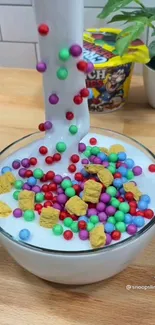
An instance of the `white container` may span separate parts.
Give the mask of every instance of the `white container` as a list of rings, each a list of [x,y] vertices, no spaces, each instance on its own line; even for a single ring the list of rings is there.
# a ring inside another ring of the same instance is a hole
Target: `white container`
[[[147,65],[144,65],[143,73],[144,77],[144,85],[145,89],[149,104],[153,107],[151,108],[155,108],[155,70],[151,68]]]

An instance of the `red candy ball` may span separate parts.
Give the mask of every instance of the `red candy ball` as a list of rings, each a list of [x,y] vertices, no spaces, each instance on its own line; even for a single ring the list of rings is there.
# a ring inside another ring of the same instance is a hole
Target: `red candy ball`
[[[89,143],[92,145],[96,145],[97,143],[97,139],[95,138],[90,138]]]
[[[133,193],[132,192],[128,192],[125,194],[125,198],[128,202],[133,201],[134,197]]]
[[[77,63],[77,68],[79,71],[86,72],[88,67],[88,63],[86,61],[82,60]]]
[[[45,208],[50,207],[53,205],[51,201],[46,201],[44,204],[44,206]]]
[[[42,24],[38,27],[38,31],[41,36],[46,36],[49,32],[49,28],[46,24]]]
[[[54,203],[52,204],[57,203],[57,196],[54,196],[52,202]]]
[[[117,239],[118,241],[121,237],[121,232],[116,230],[112,232],[111,235],[112,239],[116,241]]]
[[[118,178],[122,178],[122,177],[121,173],[117,172],[113,175],[114,179]]]
[[[53,180],[54,176],[55,178],[55,173],[52,171],[48,171],[46,174],[46,178],[48,181]]]
[[[154,216],[154,212],[150,209],[146,209],[144,212],[144,217],[148,219],[152,219]]]
[[[35,166],[37,163],[37,159],[35,157],[31,157],[29,161],[30,161],[30,165]]]
[[[56,152],[53,156],[53,160],[56,162],[60,161],[61,159],[61,154],[57,153]]]
[[[74,185],[73,186],[73,187],[77,194],[79,194],[81,192],[81,188],[80,185],[76,184]]]
[[[40,154],[45,155],[46,155],[48,151],[47,147],[43,146],[42,145],[39,149]]]
[[[89,90],[87,88],[83,88],[80,92],[80,94],[83,98],[87,98],[89,95]]]
[[[43,204],[35,204],[35,210],[37,211],[41,210],[43,206],[41,205]]]
[[[154,171],[155,173],[155,164],[151,164],[148,168],[149,171],[153,173]]]
[[[78,222],[78,226],[79,230],[82,230],[87,228],[87,223],[86,222],[81,220],[81,221]]]
[[[73,221],[77,221],[78,219],[78,217],[74,215],[69,215],[69,216]]]
[[[120,167],[122,163],[121,162],[117,162],[116,164],[116,168],[119,168]]]
[[[44,184],[41,188],[42,192],[47,193],[45,192],[49,192],[49,186],[46,184]]]
[[[46,192],[45,195],[45,199],[48,200],[53,200],[53,194],[50,192]]]
[[[60,220],[62,221],[66,218],[68,217],[68,213],[65,211],[61,211],[59,217]]]
[[[70,121],[70,120],[74,119],[74,114],[71,112],[67,112],[66,115],[66,119]]]
[[[134,201],[129,202],[129,206],[132,207],[137,208],[137,202],[133,200]]]
[[[82,182],[84,179],[83,175],[81,174],[83,173],[76,173],[74,177],[76,181]]]
[[[45,162],[49,165],[53,163],[53,157],[51,156],[49,156],[45,158]]]
[[[126,201],[125,200],[123,197],[119,197],[118,199],[121,203]]]
[[[40,183],[41,182],[43,183],[47,181],[46,175],[42,175],[44,176],[40,179]]]
[[[43,209],[41,209],[37,211],[39,215],[41,214],[42,210]]]
[[[33,172],[30,170],[26,170],[25,175],[23,175],[27,178],[28,178],[33,176]]]
[[[144,217],[144,211],[136,211],[136,216],[140,216]]]
[[[73,232],[69,230],[66,230],[63,234],[64,239],[69,240],[71,240],[73,236]]]
[[[72,163],[78,163],[80,159],[80,158],[77,154],[73,154],[70,159]]]
[[[96,208],[96,204],[94,203],[89,203],[88,206],[89,209],[94,208]]]
[[[68,170],[70,173],[74,173],[76,170],[76,166],[74,164],[70,164],[72,165],[69,165]]]
[[[39,124],[38,128],[41,132],[45,131],[44,123],[40,123],[42,124]]]
[[[55,192],[57,189],[57,184],[53,183],[50,183],[49,186],[49,191]]]
[[[130,207],[129,214],[130,212],[130,214],[135,216],[136,214],[136,208],[134,207]]]
[[[79,95],[75,95],[77,96],[74,96],[73,100],[76,105],[78,105],[82,104],[83,100],[83,98]]]

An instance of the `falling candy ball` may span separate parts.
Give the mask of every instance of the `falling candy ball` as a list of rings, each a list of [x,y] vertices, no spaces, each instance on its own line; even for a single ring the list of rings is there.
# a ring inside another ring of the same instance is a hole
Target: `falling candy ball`
[[[59,98],[56,94],[52,94],[51,96],[50,94],[49,100],[50,104],[55,105],[59,102]]]
[[[64,48],[60,50],[59,55],[59,59],[63,61],[67,61],[70,57],[70,53],[68,49],[69,48]]]
[[[57,77],[59,80],[63,80],[67,79],[68,75],[68,70],[65,68],[59,68],[57,71]]]
[[[76,44],[75,44],[71,46],[70,49],[70,54],[74,57],[79,57],[82,53],[82,47],[80,45]]]
[[[45,63],[43,62],[39,62],[36,66],[37,71],[42,73],[46,71],[47,67]]]
[[[87,74],[93,72],[94,71],[94,67],[93,63],[89,62],[87,62],[87,68],[86,72]]]
[[[40,26],[39,24],[38,31],[41,36],[47,36],[47,35],[49,32],[49,27],[45,24],[41,24]]]

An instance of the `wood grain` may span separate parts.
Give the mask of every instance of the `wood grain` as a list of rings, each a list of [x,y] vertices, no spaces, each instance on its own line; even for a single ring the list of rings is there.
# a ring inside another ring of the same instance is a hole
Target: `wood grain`
[[[140,256],[124,271],[113,278],[100,283],[81,287],[69,287],[52,284],[42,280],[30,274],[15,263],[2,247],[0,249],[0,324],[3,325],[46,325],[93,325],[96,323],[99,325],[125,325],[155,325],[155,289],[135,289],[127,290],[125,285],[138,286],[155,286],[155,239]],[[0,71],[0,149],[17,139],[36,130],[38,125],[44,118],[41,76],[34,71],[2,69]],[[155,111],[148,106],[143,86],[142,78],[138,77],[134,77],[129,98],[129,102],[124,109],[111,114],[103,115],[91,114],[91,125],[109,128],[123,133],[136,139],[141,142],[155,153]]]

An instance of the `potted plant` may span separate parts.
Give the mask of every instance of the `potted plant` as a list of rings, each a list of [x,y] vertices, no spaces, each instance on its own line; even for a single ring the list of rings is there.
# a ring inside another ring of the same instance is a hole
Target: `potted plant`
[[[127,52],[130,45],[135,40],[140,38],[145,29],[149,27],[149,31],[151,31],[152,38],[155,37],[155,8],[148,8],[139,0],[134,1],[140,8],[131,11],[123,9],[133,2],[133,0],[108,0],[107,3],[100,14],[99,13],[98,18],[103,19],[107,18],[111,14],[116,12],[122,8],[121,13],[117,14],[113,16],[109,23],[116,22],[122,22],[125,26],[119,34],[117,38],[116,44],[116,48],[118,55],[122,56],[126,52]],[[150,60],[148,64],[144,65],[144,84],[147,94],[150,105],[155,109],[155,38],[149,45]]]

